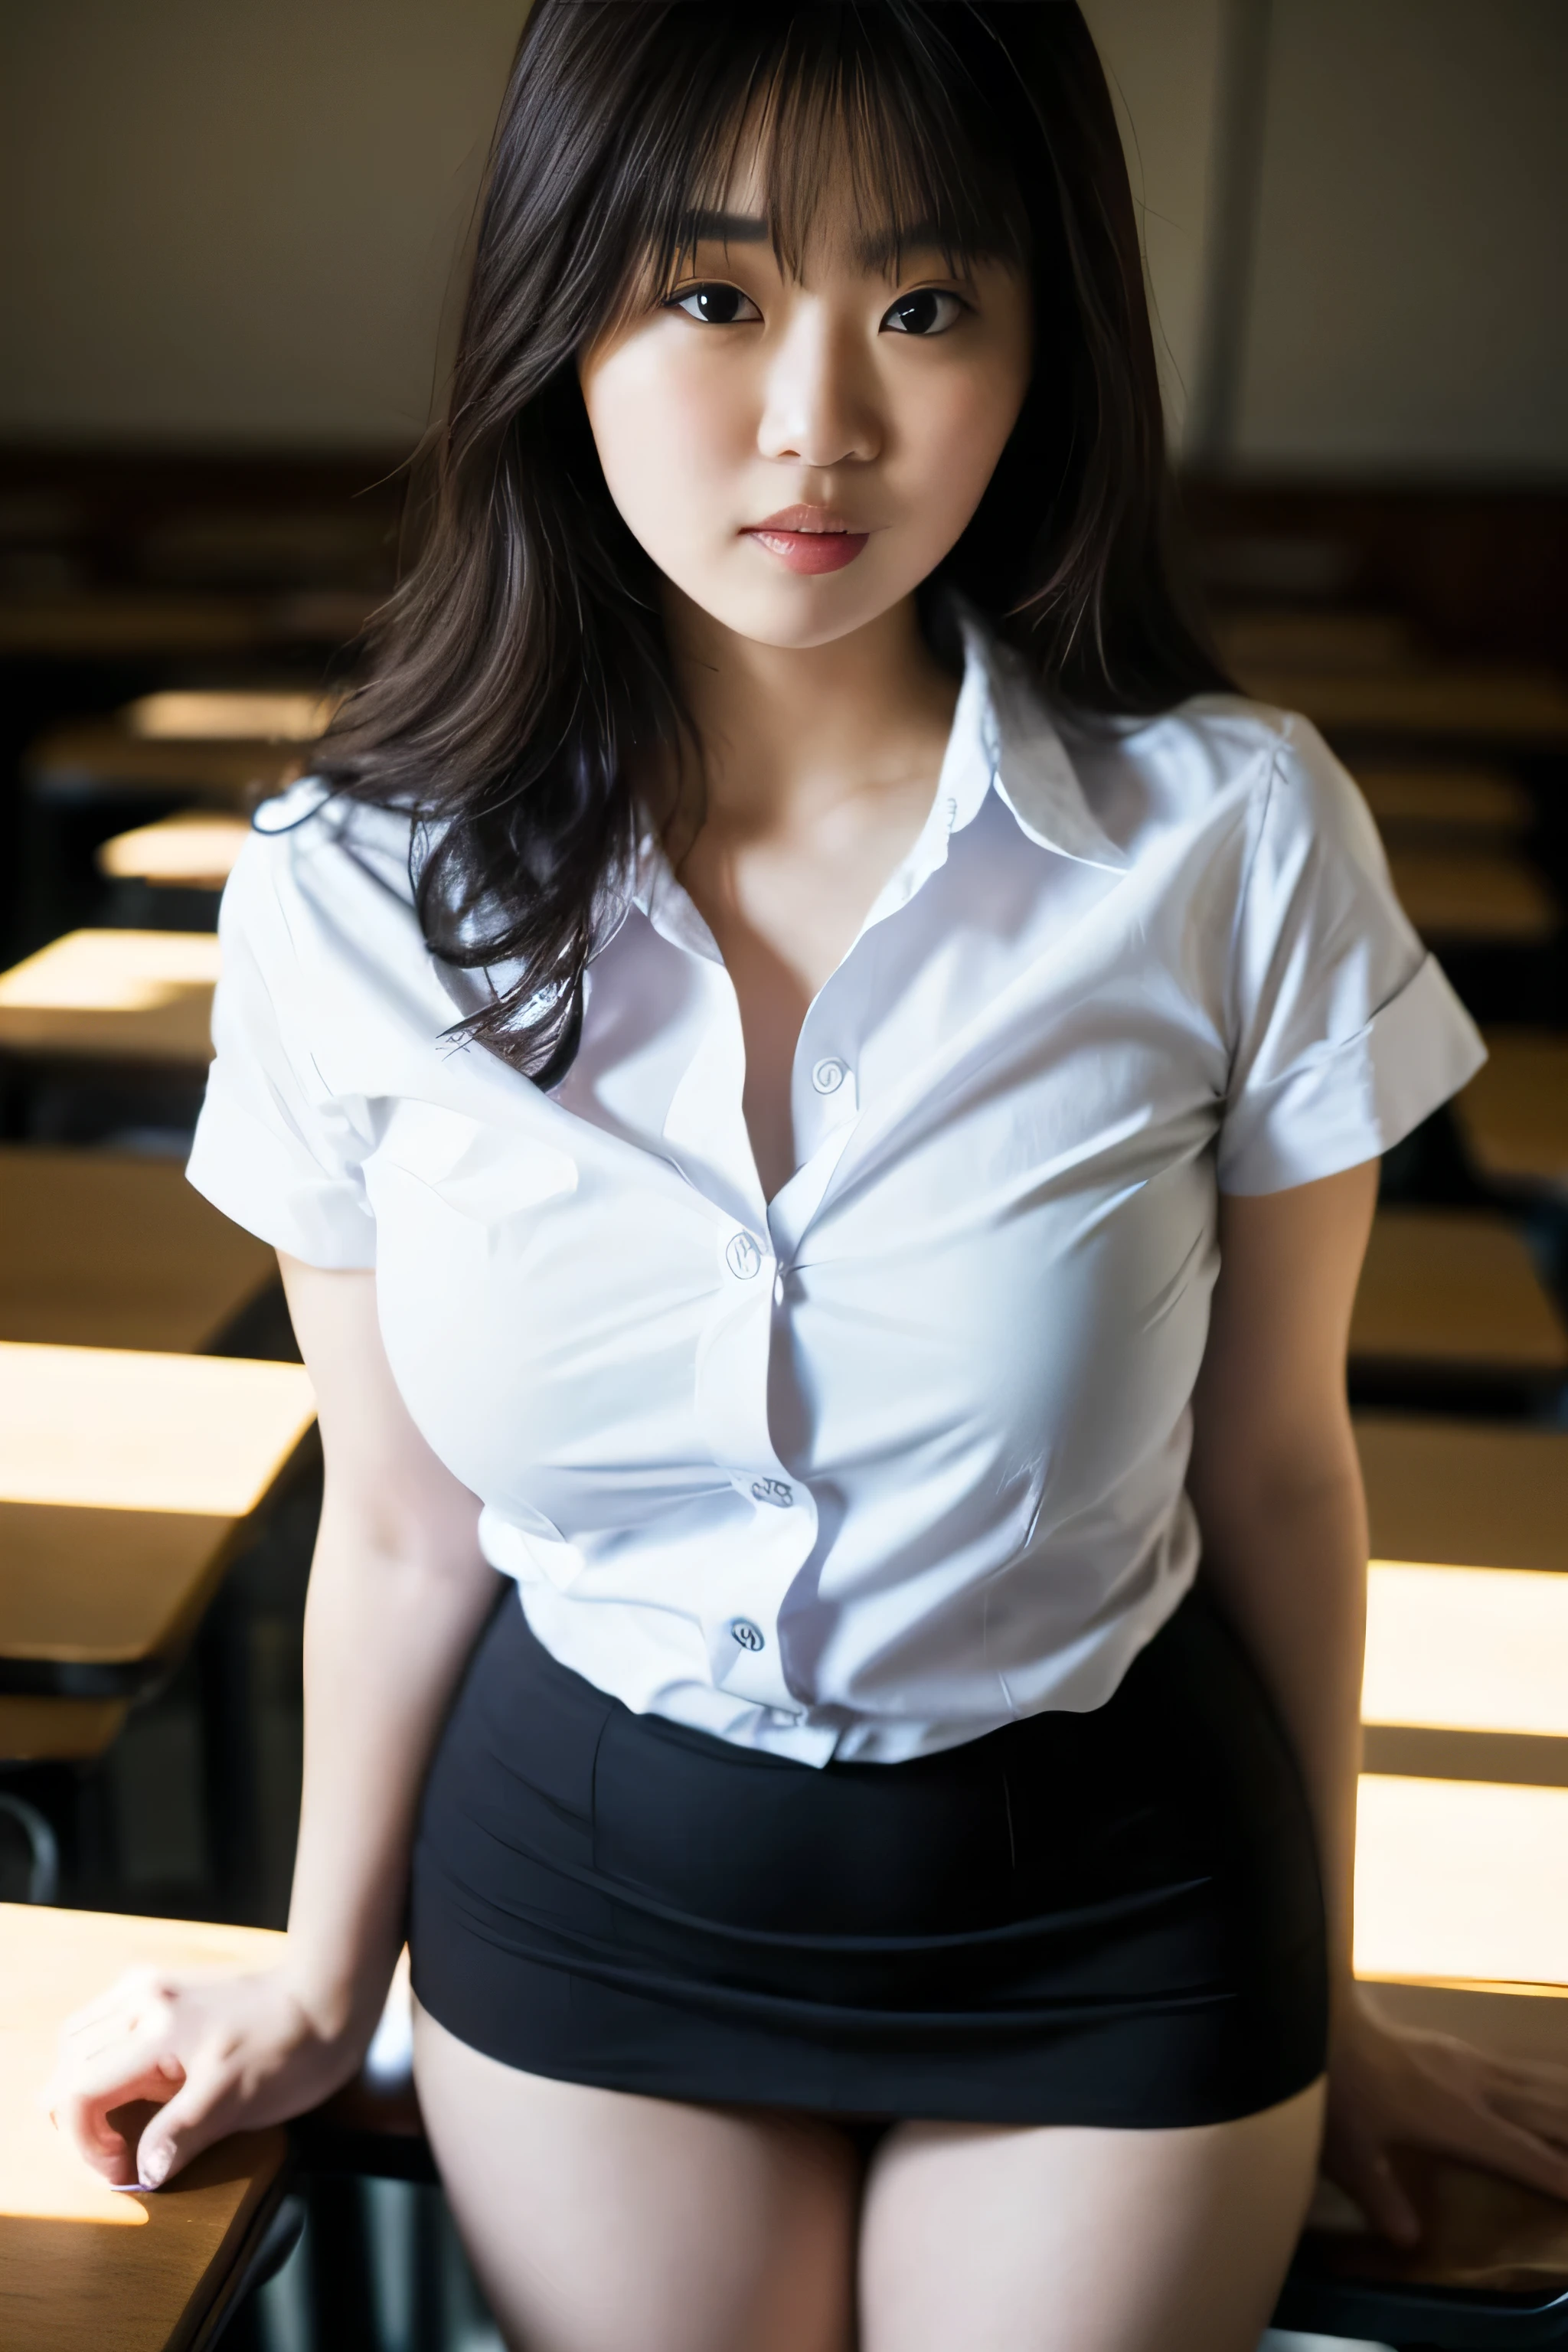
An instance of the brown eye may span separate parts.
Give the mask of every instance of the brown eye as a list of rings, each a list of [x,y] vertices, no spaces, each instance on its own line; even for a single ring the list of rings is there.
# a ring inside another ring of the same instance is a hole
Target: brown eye
[[[670,298],[666,307],[678,309],[700,322],[721,326],[759,320],[762,315],[756,305],[736,287],[716,282],[700,285]]]
[[[958,297],[944,290],[920,289],[900,298],[887,312],[881,323],[882,331],[927,337],[950,331],[962,314],[964,307]]]

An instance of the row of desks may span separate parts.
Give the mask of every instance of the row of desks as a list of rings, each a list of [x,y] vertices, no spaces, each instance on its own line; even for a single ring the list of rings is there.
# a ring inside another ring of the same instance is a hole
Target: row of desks
[[[0,1339],[199,1353],[211,1349],[277,1277],[272,1252],[219,1214],[188,1185],[176,1164],[129,1155],[0,1145],[0,1228],[13,1239],[0,1264]],[[1503,1217],[1481,1211],[1390,1207],[1379,1213],[1356,1304],[1352,1337],[1352,1361],[1370,1370],[1428,1369],[1545,1381],[1568,1377],[1568,1336],[1515,1227]]]
[[[84,929],[66,934],[0,974],[0,1055],[89,1063],[98,1060],[149,1066],[175,1065],[199,1074],[210,1060],[210,1006],[218,971],[218,942],[210,932]],[[1496,1028],[1487,1033],[1491,1059],[1456,1101],[1456,1114],[1479,1168],[1500,1180],[1568,1185],[1568,1037],[1523,1028]]]

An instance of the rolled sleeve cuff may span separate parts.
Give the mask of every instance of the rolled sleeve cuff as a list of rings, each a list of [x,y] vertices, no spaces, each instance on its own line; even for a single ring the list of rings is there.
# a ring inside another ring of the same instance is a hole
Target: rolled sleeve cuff
[[[1383,1155],[1467,1083],[1487,1057],[1482,1039],[1435,959],[1427,955],[1406,984],[1354,1036],[1322,1046],[1275,1079],[1242,1089],[1222,1127],[1217,1178],[1222,1192],[1260,1195],[1323,1178]]]
[[[216,1097],[209,1090],[186,1170],[187,1181],[224,1214],[272,1246],[309,1265],[329,1270],[369,1270],[375,1265],[375,1223],[358,1181],[332,1178],[288,1148],[276,1133],[237,1104]]]

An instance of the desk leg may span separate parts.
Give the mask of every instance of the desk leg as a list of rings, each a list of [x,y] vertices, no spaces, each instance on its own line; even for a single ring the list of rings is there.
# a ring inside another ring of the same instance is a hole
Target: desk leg
[[[379,2352],[362,2184],[353,2178],[324,2175],[311,2179],[307,2190],[309,2211],[308,2238],[314,2352]]]

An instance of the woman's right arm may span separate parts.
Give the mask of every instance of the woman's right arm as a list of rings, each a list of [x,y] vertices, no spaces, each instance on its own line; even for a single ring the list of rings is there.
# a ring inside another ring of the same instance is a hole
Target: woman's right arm
[[[278,1967],[254,1976],[184,1978],[141,1973],[125,1979],[68,2026],[53,2095],[54,2113],[91,2166],[114,2181],[156,2184],[230,2130],[283,2119],[318,2102],[355,2073],[375,2028],[400,1946],[409,1852],[420,1789],[450,1696],[499,1588],[478,1547],[479,1501],[443,1467],[411,1422],[381,1347],[372,1274],[321,1271],[284,1257],[283,1273],[296,1333],[316,1391],[325,1463],[324,1497],[306,1610],[303,1800],[287,1943]],[[110,2120],[111,2111],[145,2100],[158,2105],[136,2140]]]

